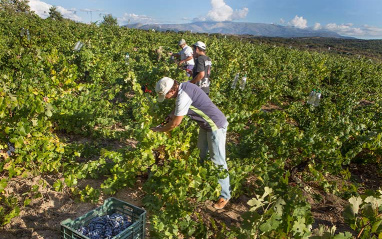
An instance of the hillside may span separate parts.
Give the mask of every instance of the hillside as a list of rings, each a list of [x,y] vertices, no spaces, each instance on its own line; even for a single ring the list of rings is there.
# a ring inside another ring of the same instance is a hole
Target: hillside
[[[194,23],[182,24],[132,24],[126,25],[126,27],[147,30],[155,29],[161,31],[190,31],[196,33],[216,33],[236,35],[248,35],[268,37],[281,37],[285,38],[296,37],[322,37],[345,38],[334,32],[321,30],[314,30],[309,28],[303,29],[288,26],[284,26],[272,24],[241,22],[192,22]]]
[[[264,37],[242,36],[236,36],[239,38],[244,38],[248,39],[252,42],[258,44],[265,44],[281,46],[288,48],[293,48],[301,50],[305,50],[314,51],[321,53],[326,53],[359,58],[362,57],[371,58],[378,61],[382,60],[382,40],[372,40],[352,39],[330,38],[323,37],[303,38],[268,38]]]

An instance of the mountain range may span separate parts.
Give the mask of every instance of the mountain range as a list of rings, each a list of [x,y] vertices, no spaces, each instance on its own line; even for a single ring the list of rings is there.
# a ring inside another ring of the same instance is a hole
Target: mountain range
[[[325,30],[315,30],[311,28],[305,28],[303,29],[290,26],[285,26],[273,24],[241,22],[192,22],[194,23],[180,24],[146,24],[138,23],[125,25],[126,27],[147,30],[154,29],[158,31],[190,31],[196,33],[216,33],[238,35],[248,35],[270,37],[281,37],[285,38],[300,37],[320,37],[343,38],[348,38],[331,31]]]

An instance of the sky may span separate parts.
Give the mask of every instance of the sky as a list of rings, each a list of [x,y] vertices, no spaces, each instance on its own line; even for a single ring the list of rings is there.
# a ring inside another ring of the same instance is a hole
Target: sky
[[[255,0],[196,0],[190,1],[168,0],[54,0],[29,0],[29,5],[41,18],[46,18],[49,12],[49,8],[53,6],[67,18],[80,22],[88,23],[93,22],[102,22],[104,16],[110,14],[117,19],[120,25],[131,23],[154,23],[163,24],[188,23],[200,21],[226,21],[243,22],[264,23],[295,27],[304,29],[325,30],[331,30],[343,36],[348,36],[363,39],[382,39],[382,0]]]

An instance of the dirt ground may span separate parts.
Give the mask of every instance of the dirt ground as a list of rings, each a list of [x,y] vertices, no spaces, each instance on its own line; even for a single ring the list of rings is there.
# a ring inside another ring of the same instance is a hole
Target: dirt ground
[[[11,223],[0,230],[0,239],[55,239],[60,238],[60,222],[68,218],[74,219],[77,218],[101,205],[106,198],[102,195],[98,204],[86,203],[75,201],[71,196],[69,192],[57,192],[53,190],[51,186],[55,179],[51,177],[44,178],[40,177],[30,179],[18,179],[11,182],[7,188],[8,192],[14,192],[20,195],[28,193],[32,185],[35,185],[43,180],[51,184],[40,190],[41,197],[32,200],[30,205],[26,206],[20,213],[18,217],[12,219]],[[142,202],[143,194],[140,180],[134,189],[128,188],[119,191],[114,197],[139,207],[142,207]],[[84,180],[81,184],[96,186],[101,184],[103,180]]]
[[[19,178],[12,181],[6,189],[9,193],[13,192],[19,195],[28,195],[32,185],[46,181],[46,186],[40,190],[41,196],[32,200],[30,205],[26,206],[21,212],[19,216],[15,218],[7,225],[0,230],[0,239],[55,239],[60,238],[60,222],[68,218],[74,219],[101,205],[106,198],[102,195],[98,204],[84,203],[75,201],[71,196],[69,192],[57,192],[53,190],[51,186],[56,179],[50,176],[44,177],[39,176],[34,178],[26,179]],[[316,228],[321,224],[330,228],[335,225],[338,232],[351,230],[343,221],[342,214],[343,208],[348,203],[344,200],[334,195],[325,193],[313,185],[309,185],[309,189],[304,189],[308,201],[312,207],[312,212],[315,222],[312,228]],[[241,215],[249,209],[247,202],[251,199],[249,196],[243,195],[238,198],[232,199],[225,209],[216,211],[212,206],[213,202],[208,201],[201,205],[197,210],[207,219],[212,217],[228,226],[235,225],[239,225],[241,221]],[[351,165],[350,170],[354,176],[354,179],[365,189],[377,189],[378,185],[382,185],[382,178],[376,167],[357,165]],[[134,188],[126,188],[119,191],[114,197],[139,207],[143,207],[142,200],[145,194],[142,190],[143,180],[139,180]],[[102,182],[102,180],[85,180],[80,183],[84,185],[89,185],[97,188]],[[151,221],[147,220],[146,229],[146,237],[150,238],[149,232],[150,222]],[[320,197],[319,201],[312,197],[313,194]],[[339,180],[338,178],[332,177],[331,180]],[[291,184],[296,183],[292,181]]]
[[[22,210],[19,216],[13,219],[10,223],[0,230],[0,239],[55,239],[60,238],[60,222],[68,218],[75,219],[103,204],[102,203],[107,197],[101,196],[98,204],[86,203],[75,201],[68,192],[55,192],[48,184],[45,189],[39,191],[42,196],[32,200],[31,204]],[[201,205],[198,211],[206,217],[215,217],[229,225],[233,223],[239,223],[241,214],[249,209],[245,203],[250,199],[243,196],[235,200],[225,209],[218,211],[212,207],[213,201],[208,201]],[[120,190],[114,197],[139,207],[143,207],[142,202],[144,195],[142,188],[143,182],[139,180],[134,188],[128,188]],[[54,182],[54,178],[47,178],[37,177],[32,179],[18,179],[9,183],[7,190],[21,195],[29,192],[31,186],[36,184],[42,180],[49,182]],[[96,187],[102,183],[102,180],[85,180],[80,184]],[[146,226],[146,238],[150,238],[149,231],[150,223],[147,219]],[[148,219],[149,215],[145,218]]]

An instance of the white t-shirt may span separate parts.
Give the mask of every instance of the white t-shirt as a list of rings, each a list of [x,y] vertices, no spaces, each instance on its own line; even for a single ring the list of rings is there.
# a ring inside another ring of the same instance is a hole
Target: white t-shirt
[[[182,84],[180,84],[179,89],[178,95],[176,99],[176,104],[174,114],[176,116],[183,116],[187,115],[189,109],[192,103],[192,99],[190,97],[181,87]]]
[[[184,60],[190,56],[193,56],[193,51],[191,47],[187,45],[179,52],[180,56],[180,59],[183,60]],[[186,62],[186,65],[195,65],[193,57],[192,58],[192,59]]]

